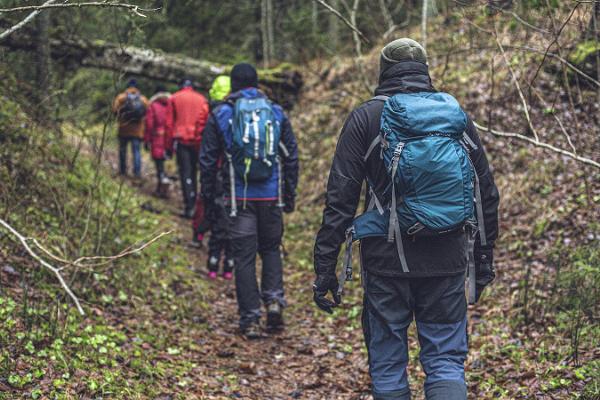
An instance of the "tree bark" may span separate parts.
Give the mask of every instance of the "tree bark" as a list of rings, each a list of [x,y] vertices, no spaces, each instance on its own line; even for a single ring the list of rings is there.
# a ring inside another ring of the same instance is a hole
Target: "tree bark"
[[[121,46],[117,44],[73,38],[48,38],[50,57],[70,68],[87,67],[118,71],[122,73],[160,81],[178,83],[182,77],[187,76],[193,79],[196,86],[207,90],[216,76],[229,73],[231,66],[223,65],[179,55],[162,53],[157,51],[130,46]],[[258,71],[260,84],[278,101],[288,108],[294,102],[302,84],[302,77],[298,70],[289,66],[284,68],[262,69]],[[34,35],[20,32],[12,35],[4,41],[0,45],[14,49],[30,51],[36,51],[37,47]]]
[[[37,117],[41,120],[47,117],[50,106],[49,101],[50,97],[50,49],[49,36],[50,16],[49,12],[41,12],[36,21],[35,62],[37,92]]]
[[[421,44],[426,51],[427,43],[427,26],[428,6],[429,0],[423,0],[422,9],[421,31]]]
[[[332,50],[336,53],[339,49],[340,35],[340,26],[338,16],[331,14],[329,16],[328,29],[329,27],[329,42]],[[330,3],[331,7],[337,10],[339,9],[339,0],[332,0]]]

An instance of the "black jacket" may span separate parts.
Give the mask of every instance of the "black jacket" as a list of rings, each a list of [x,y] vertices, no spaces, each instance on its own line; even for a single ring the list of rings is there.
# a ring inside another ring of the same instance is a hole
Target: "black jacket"
[[[368,178],[379,198],[391,182],[383,162],[378,156],[372,156],[365,162],[363,158],[369,146],[379,133],[381,115],[384,104],[382,100],[369,100],[353,111],[346,121],[339,138],[328,181],[326,203],[321,227],[316,239],[314,254],[315,270],[317,274],[334,274],[340,248],[345,238],[345,231],[352,223],[358,208],[363,181]],[[366,238],[361,241],[361,259],[363,267],[371,273],[388,276],[424,277],[450,275],[464,272],[467,264],[466,247],[466,235],[462,232],[455,232],[444,236],[413,239],[403,237],[405,254],[410,272],[403,273],[394,243],[388,243],[385,237]],[[488,246],[492,246],[498,234],[498,214],[499,194],[491,173],[485,153],[473,123],[468,119],[467,133],[477,147],[470,155],[480,181]],[[410,92],[433,91],[427,65],[413,61],[396,64],[382,72],[375,94],[390,96],[399,93]],[[364,203],[370,202],[368,192]],[[480,246],[478,239],[475,246]],[[383,202],[390,201],[384,197]]]
[[[201,194],[209,206],[215,198],[223,193],[228,194],[230,189],[229,169],[225,157],[225,141],[217,120],[218,108],[226,102],[222,102],[216,109],[212,111],[203,132],[203,136],[199,158],[201,177]],[[297,143],[289,120],[284,113],[281,128],[281,141],[289,153],[286,157],[280,150],[282,162],[284,202],[293,202],[297,188],[299,167]],[[223,187],[219,188],[217,184],[217,176],[220,166],[222,167],[223,179]],[[239,96],[239,92],[231,95],[225,100],[229,103],[234,103]]]

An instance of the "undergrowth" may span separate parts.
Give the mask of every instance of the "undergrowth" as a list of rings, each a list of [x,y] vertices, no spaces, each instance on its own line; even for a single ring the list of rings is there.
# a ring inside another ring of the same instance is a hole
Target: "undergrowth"
[[[172,335],[173,326],[201,328],[205,305],[201,297],[191,295],[204,285],[189,268],[193,262],[187,252],[182,251],[174,234],[165,237],[139,252],[101,266],[87,269],[67,265],[63,271],[67,282],[83,304],[86,315],[81,317],[52,274],[26,253],[22,245],[5,231],[0,231],[0,399],[31,398],[71,399],[84,397],[153,398],[164,392],[177,393],[170,386],[183,387],[192,381],[193,362],[179,359],[195,342],[188,334]],[[25,236],[35,238],[49,251],[62,259],[73,260],[81,256],[117,254],[125,248],[149,240],[155,234],[175,228],[172,217],[151,212],[153,200],[137,194],[125,181],[113,178],[94,154],[87,154],[56,131],[38,126],[29,119],[16,102],[9,100],[10,93],[4,92],[0,106],[0,216]]]

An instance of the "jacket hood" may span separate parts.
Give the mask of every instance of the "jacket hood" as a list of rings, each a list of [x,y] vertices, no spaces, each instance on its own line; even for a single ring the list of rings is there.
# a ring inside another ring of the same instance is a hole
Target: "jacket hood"
[[[379,95],[392,96],[397,93],[418,92],[432,92],[436,91],[432,85],[427,65],[423,63],[415,61],[404,61],[395,64],[384,70],[380,73],[379,80],[379,85],[375,91],[375,95]]]
[[[170,97],[170,93],[168,92],[157,92],[150,98],[149,102],[159,101],[164,104],[165,103],[167,102]]]

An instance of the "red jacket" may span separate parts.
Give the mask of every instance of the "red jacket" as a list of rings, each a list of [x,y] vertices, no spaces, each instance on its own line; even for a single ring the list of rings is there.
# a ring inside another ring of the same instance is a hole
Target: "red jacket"
[[[167,113],[167,134],[171,142],[175,140],[183,144],[190,145],[199,145],[201,141],[203,131],[207,121],[209,113],[209,106],[205,97],[190,87],[185,87],[171,96]]]
[[[167,114],[170,94],[166,92],[158,92],[150,100],[150,105],[148,108],[146,115],[146,121],[144,141],[150,145],[151,149],[151,154],[153,159],[164,159],[166,150],[171,148],[172,146],[170,138],[166,133]]]

